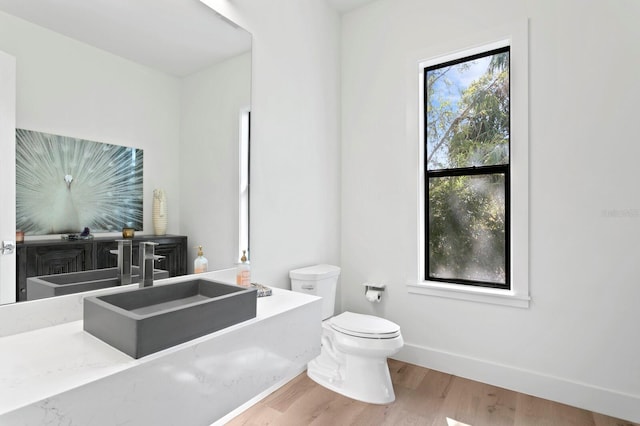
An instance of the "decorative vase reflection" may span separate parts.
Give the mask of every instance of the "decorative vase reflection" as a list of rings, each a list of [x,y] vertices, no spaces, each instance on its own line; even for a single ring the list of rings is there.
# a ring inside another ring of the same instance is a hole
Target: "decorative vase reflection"
[[[152,214],[154,233],[156,235],[165,235],[167,227],[167,208],[166,195],[164,190],[160,189],[154,189],[153,194],[153,201]]]

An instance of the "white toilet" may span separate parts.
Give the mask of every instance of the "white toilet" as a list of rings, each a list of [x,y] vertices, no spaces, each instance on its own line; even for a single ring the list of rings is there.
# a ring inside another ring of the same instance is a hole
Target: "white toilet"
[[[396,353],[404,346],[399,326],[392,322],[375,316],[346,312],[333,317],[336,286],[340,271],[340,267],[329,265],[317,265],[290,271],[292,290],[323,297],[322,313],[323,317],[321,354],[307,365],[307,373],[309,377],[324,387],[351,398],[372,404],[387,404],[396,400],[387,364],[387,357]]]

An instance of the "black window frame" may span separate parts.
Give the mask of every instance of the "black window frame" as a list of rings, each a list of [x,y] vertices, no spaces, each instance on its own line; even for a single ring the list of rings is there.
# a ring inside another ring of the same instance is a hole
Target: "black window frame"
[[[424,174],[424,189],[425,193],[424,202],[425,241],[424,248],[424,276],[425,281],[431,281],[507,290],[511,290],[511,176],[511,95],[511,45],[488,50],[462,57],[457,59],[423,67],[423,97],[424,133],[423,148],[424,156],[423,160]],[[430,170],[427,161],[429,152],[427,140],[428,130],[428,89],[427,80],[429,71],[463,63],[505,52],[509,53],[508,69],[509,77],[509,129],[508,152],[508,163],[504,164],[485,166],[477,166],[457,168],[449,168]],[[505,283],[457,278],[447,278],[430,276],[430,231],[429,206],[430,202],[429,185],[429,178],[468,176],[481,176],[504,175],[505,195],[505,251],[504,255],[505,261]]]

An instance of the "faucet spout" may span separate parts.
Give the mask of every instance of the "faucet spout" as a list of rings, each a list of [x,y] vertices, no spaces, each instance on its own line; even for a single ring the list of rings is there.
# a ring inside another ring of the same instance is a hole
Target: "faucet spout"
[[[117,254],[118,279],[119,285],[127,285],[132,283],[132,244],[131,240],[117,240],[118,246],[117,251],[111,251],[111,253]]]
[[[151,242],[141,242],[139,250],[139,263],[140,273],[139,288],[153,286],[154,266],[154,260],[164,259],[164,256],[154,255],[155,247],[159,243]]]

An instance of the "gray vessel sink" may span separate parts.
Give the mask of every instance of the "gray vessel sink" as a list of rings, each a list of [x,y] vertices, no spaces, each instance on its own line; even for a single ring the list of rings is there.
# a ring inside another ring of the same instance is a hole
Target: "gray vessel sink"
[[[78,272],[50,275],[27,278],[27,300],[33,300],[106,288],[120,285],[117,276],[118,272],[118,268],[105,268]],[[169,272],[164,270],[154,269],[154,279],[161,279],[169,277]],[[139,279],[139,266],[132,266],[132,283],[137,283]]]
[[[142,288],[103,296],[92,296],[84,298],[84,330],[114,347],[134,358],[139,358],[256,317],[257,296],[255,288],[246,288],[205,279],[193,279],[188,281]]]

